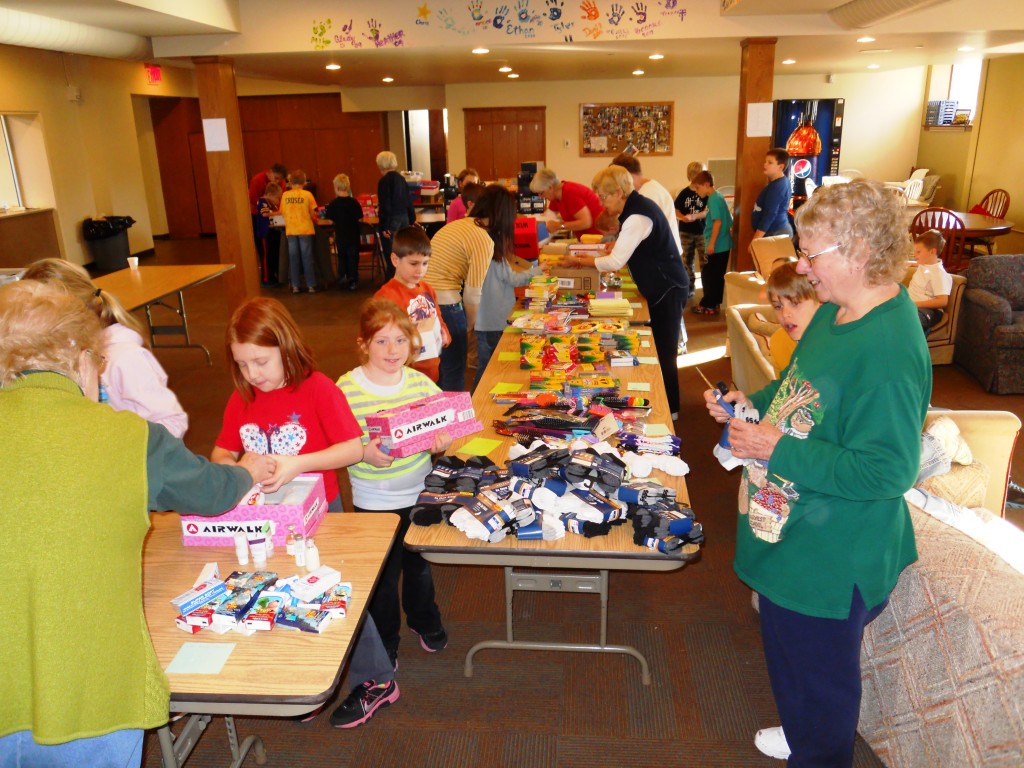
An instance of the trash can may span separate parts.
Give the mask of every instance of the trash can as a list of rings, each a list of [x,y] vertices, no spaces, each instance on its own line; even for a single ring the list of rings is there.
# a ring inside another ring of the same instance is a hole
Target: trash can
[[[130,254],[127,231],[136,221],[130,216],[110,216],[96,219],[88,218],[83,222],[83,235],[95,264],[96,268],[102,271],[113,271],[127,268]]]

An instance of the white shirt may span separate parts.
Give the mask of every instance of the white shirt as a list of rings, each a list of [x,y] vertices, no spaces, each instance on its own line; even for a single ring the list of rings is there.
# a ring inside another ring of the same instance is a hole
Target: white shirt
[[[917,302],[928,300],[940,296],[948,296],[951,292],[953,279],[945,270],[944,266],[940,261],[933,264],[919,265],[912,278],[907,290],[912,301]]]
[[[637,190],[642,195],[653,201],[665,215],[678,253],[682,254],[682,250],[674,201],[670,193],[658,182],[654,180],[649,180]]]

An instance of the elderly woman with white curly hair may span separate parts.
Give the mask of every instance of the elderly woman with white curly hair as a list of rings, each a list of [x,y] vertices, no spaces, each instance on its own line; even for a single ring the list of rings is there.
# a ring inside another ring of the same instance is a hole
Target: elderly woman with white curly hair
[[[60,284],[26,280],[0,288],[0,421],[11,438],[0,456],[0,530],[0,561],[4,567],[6,604],[2,674],[0,678],[0,765],[12,768],[75,765],[104,767],[141,765],[143,730],[162,726],[168,720],[169,688],[150,641],[142,606],[141,559],[151,511],[171,509],[213,516],[232,508],[255,482],[269,479],[275,466],[272,457],[248,456],[236,466],[216,465],[191,453],[162,426],[97,402],[103,360],[102,331],[98,316]]]
[[[931,392],[932,366],[913,302],[900,282],[912,249],[904,216],[894,196],[877,181],[858,180],[821,189],[796,214],[801,247],[797,270],[807,276],[822,303],[779,378],[757,393],[730,392],[724,400],[752,404],[761,413],[761,423],[729,422],[729,438],[734,456],[747,460],[740,486],[735,571],[759,596],[761,631],[769,675],[782,726],[759,730],[754,743],[768,756],[789,760],[790,768],[851,766],[861,692],[860,648],[864,627],[883,610],[902,570],[918,557],[904,492],[913,485],[919,469],[920,435]],[[710,413],[721,423],[730,420],[710,389],[704,396]]]
[[[389,151],[382,151],[376,157],[376,164],[382,176],[378,181],[378,223],[385,266],[388,280],[394,276],[394,267],[391,262],[392,245],[394,233],[406,226],[416,224],[416,216],[411,194],[405,179],[397,170],[398,164],[396,155]]]

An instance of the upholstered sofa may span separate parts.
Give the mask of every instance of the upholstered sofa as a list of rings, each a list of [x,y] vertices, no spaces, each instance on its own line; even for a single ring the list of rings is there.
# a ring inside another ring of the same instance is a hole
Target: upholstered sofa
[[[987,391],[999,394],[1024,393],[1024,254],[976,256],[970,260],[960,322],[956,337],[954,361],[969,371]]]

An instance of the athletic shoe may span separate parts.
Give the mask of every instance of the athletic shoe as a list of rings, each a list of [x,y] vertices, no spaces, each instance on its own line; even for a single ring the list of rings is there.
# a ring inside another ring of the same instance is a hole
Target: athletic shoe
[[[308,293],[313,294],[317,293],[317,289],[315,287],[311,287],[308,289]]]
[[[772,728],[764,729],[757,731],[754,741],[756,747],[765,755],[780,760],[787,760],[790,756],[791,752],[782,727],[778,726]]]
[[[358,288],[358,280],[351,280],[348,285],[348,290],[351,292],[355,292]]]
[[[300,293],[300,289],[297,287],[293,286],[290,291],[294,294],[296,294]]]
[[[448,637],[445,630],[442,626],[440,629],[434,632],[425,633],[421,634],[417,632],[420,642],[422,648],[429,653],[433,653],[446,648],[448,641]]]
[[[324,708],[325,705],[321,705],[305,715],[301,716],[300,721],[304,723],[309,722],[317,718]]]
[[[393,680],[379,686],[373,680],[362,683],[359,687],[352,691],[342,704],[331,713],[330,721],[334,728],[351,728],[359,726],[371,719],[378,709],[389,706],[399,700],[400,694],[397,682]]]

